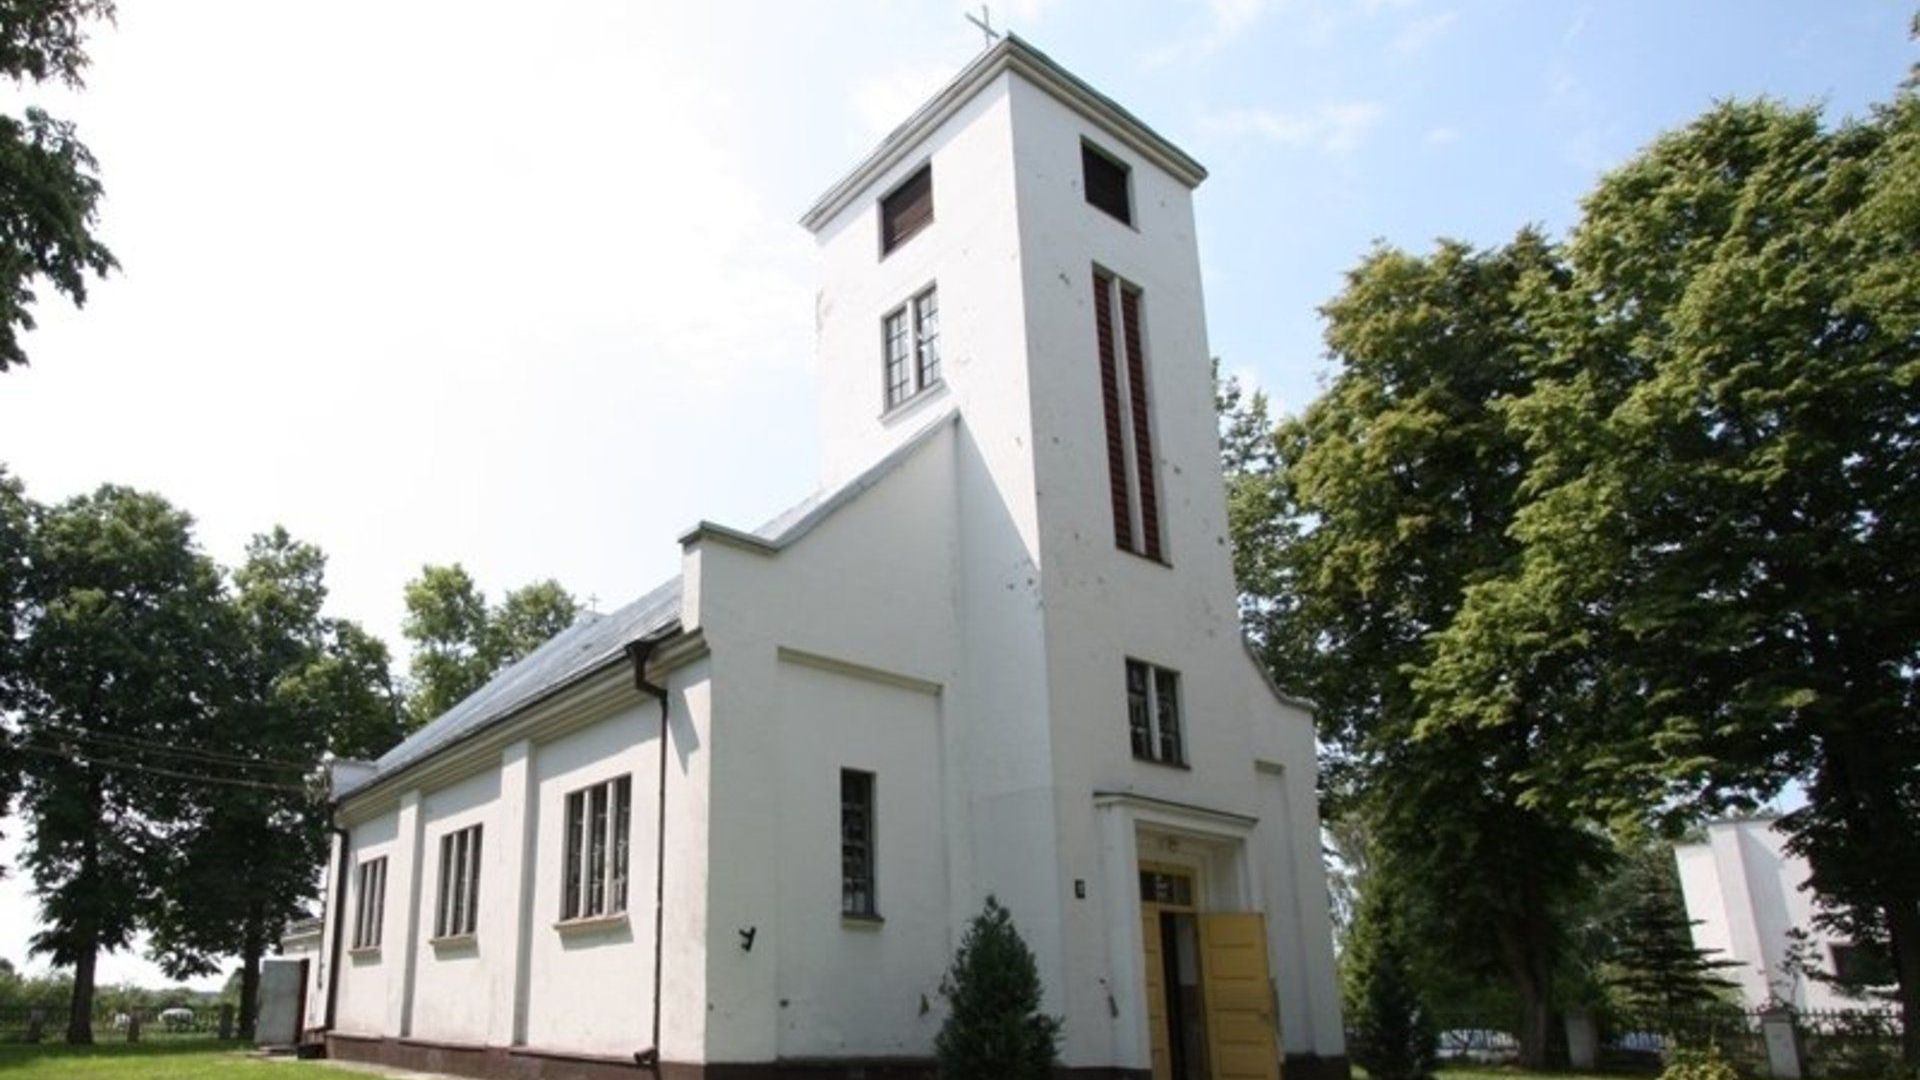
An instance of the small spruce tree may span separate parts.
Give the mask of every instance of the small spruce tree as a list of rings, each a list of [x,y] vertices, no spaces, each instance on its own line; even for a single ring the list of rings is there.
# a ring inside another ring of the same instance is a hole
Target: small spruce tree
[[[1431,1080],[1436,1066],[1438,1028],[1416,985],[1407,930],[1396,909],[1392,891],[1379,882],[1363,896],[1347,946],[1345,994],[1353,1061],[1365,1069],[1371,1080]]]
[[[971,922],[940,989],[952,1009],[934,1044],[944,1080],[1047,1080],[1052,1073],[1061,1021],[1041,1013],[1041,986],[1034,959],[1015,927],[1009,912],[990,895],[982,912]]]

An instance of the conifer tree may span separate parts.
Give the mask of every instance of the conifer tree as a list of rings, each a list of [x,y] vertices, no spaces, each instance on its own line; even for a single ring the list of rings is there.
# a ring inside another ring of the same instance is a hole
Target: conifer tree
[[[1046,1080],[1052,1073],[1061,1021],[1040,1012],[1042,990],[1034,958],[1014,926],[1010,912],[989,895],[984,910],[971,923],[941,988],[952,1009],[934,1044],[944,1080]]]
[[[1352,1059],[1374,1080],[1431,1080],[1436,1065],[1438,1033],[1434,1017],[1420,994],[1413,973],[1412,949],[1406,922],[1400,918],[1392,888],[1377,880],[1362,899],[1346,955],[1345,1001]]]

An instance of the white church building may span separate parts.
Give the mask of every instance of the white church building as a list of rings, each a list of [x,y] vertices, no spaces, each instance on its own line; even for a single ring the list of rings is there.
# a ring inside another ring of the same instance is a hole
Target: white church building
[[[1192,198],[1206,172],[1189,156],[1030,45],[1009,36],[985,52],[819,199],[803,218],[823,254],[817,310],[821,492],[754,531],[703,522],[681,537],[682,573],[621,611],[586,617],[374,763],[336,767],[327,910],[305,997],[306,1036],[333,1057],[491,1077],[931,1078],[933,1041],[946,1013],[939,986],[963,931],[991,894],[1008,907],[1037,960],[1048,1012],[1063,1019],[1063,1076],[1168,1080],[1311,1080],[1347,1073],[1316,801],[1313,716],[1269,682],[1244,645],[1237,616]]]

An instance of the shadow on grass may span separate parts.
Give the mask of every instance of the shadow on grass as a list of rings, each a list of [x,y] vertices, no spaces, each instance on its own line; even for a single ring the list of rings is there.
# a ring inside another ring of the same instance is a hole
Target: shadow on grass
[[[160,1037],[136,1043],[107,1038],[90,1045],[76,1046],[54,1041],[33,1044],[21,1042],[0,1042],[0,1073],[15,1072],[50,1063],[80,1059],[163,1058],[174,1055],[199,1054],[247,1049],[249,1044],[241,1041],[225,1041],[209,1038]]]

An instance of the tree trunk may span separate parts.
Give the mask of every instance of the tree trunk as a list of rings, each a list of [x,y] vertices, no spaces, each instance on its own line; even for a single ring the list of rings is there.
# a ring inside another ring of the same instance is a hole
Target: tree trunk
[[[93,1043],[92,1021],[99,942],[97,913],[81,915],[76,934],[80,947],[74,966],[74,980],[66,1041],[73,1045],[89,1045]],[[99,829],[103,828],[102,792],[99,777],[89,774],[87,787],[90,830],[81,844],[79,865],[74,880],[68,887],[91,893],[99,881]]]
[[[1902,1052],[1903,1060],[1909,1070],[1920,1065],[1920,906],[1908,899],[1888,907],[1887,916],[1891,951],[1898,983],[1897,996],[1901,1008],[1903,1028]]]
[[[1543,1070],[1550,1064],[1552,1027],[1551,963],[1541,947],[1536,934],[1528,932],[1534,921],[1531,917],[1500,919],[1498,935],[1509,979],[1522,1006],[1518,1036],[1520,1043],[1520,1066],[1532,1070]]]
[[[97,960],[97,948],[89,948],[80,955],[74,966],[74,981],[66,1039],[71,1045],[90,1045],[94,1042],[91,1022],[95,995],[95,976]]]
[[[252,1042],[256,1034],[261,958],[264,951],[264,918],[258,900],[249,905],[246,925],[243,932],[241,980],[238,1014],[238,1035],[243,1041]]]

